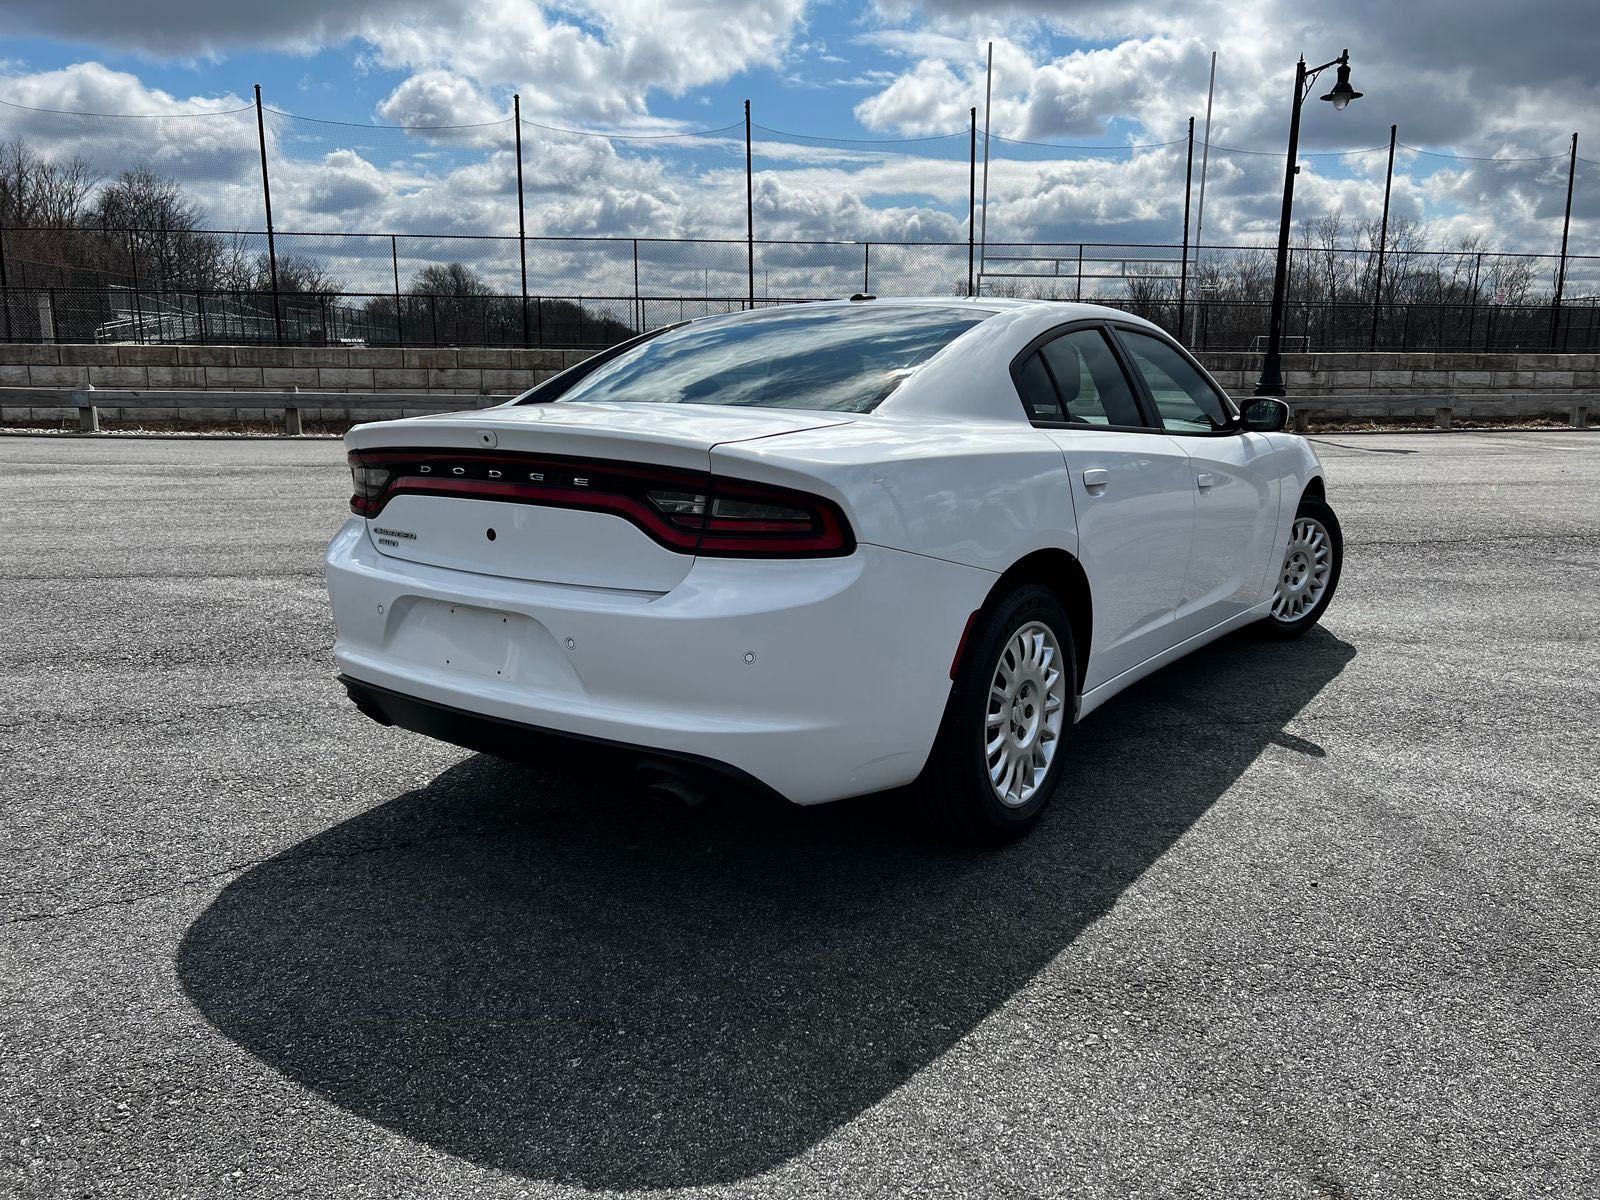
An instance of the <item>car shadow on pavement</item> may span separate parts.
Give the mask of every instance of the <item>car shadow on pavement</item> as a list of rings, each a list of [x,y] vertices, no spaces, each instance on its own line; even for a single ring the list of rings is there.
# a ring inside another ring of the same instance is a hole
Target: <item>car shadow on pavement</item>
[[[1321,749],[1283,729],[1354,656],[1353,648],[1321,629],[1287,646],[1235,634],[1117,698],[1078,728],[1067,788],[1030,838],[999,851],[961,852],[921,831],[911,797],[903,793],[802,811],[760,804],[673,808],[620,790],[472,756],[433,780],[255,866],[227,887],[187,931],[176,959],[184,990],[214,1027],[269,1065],[353,1113],[456,1156],[526,1176],[596,1188],[681,1187],[747,1178],[806,1150],[939,1058],[1074,942],[1272,744],[1319,755]]]

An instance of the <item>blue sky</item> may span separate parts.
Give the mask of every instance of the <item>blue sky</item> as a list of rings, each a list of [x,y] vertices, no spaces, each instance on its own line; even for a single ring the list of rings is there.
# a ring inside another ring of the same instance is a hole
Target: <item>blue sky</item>
[[[12,37],[0,40],[0,100],[31,107],[145,114],[137,121],[91,123],[0,105],[0,139],[19,136],[44,155],[86,154],[104,175],[146,161],[182,180],[216,226],[259,226],[253,127],[239,118],[198,117],[246,99],[259,81],[269,106],[302,120],[272,119],[271,144],[280,228],[501,233],[515,227],[507,201],[509,128],[432,140],[303,120],[385,124],[476,124],[505,118],[513,89],[523,94],[531,230],[557,235],[741,236],[743,151],[735,138],[653,143],[565,137],[540,126],[657,135],[736,123],[748,96],[759,126],[838,139],[909,139],[961,128],[983,97],[985,44],[996,42],[994,132],[1036,142],[1123,148],[1080,152],[997,143],[988,220],[992,240],[1176,242],[1182,225],[1183,147],[1148,145],[1182,136],[1187,117],[1203,117],[1210,52],[1220,57],[1206,219],[1208,241],[1262,244],[1274,234],[1292,65],[1300,51],[1319,61],[1349,45],[1364,98],[1343,114],[1309,103],[1296,213],[1308,219],[1338,215],[1347,239],[1376,218],[1382,201],[1383,154],[1338,155],[1383,145],[1394,121],[1404,144],[1442,153],[1519,160],[1508,164],[1400,153],[1393,219],[1426,224],[1429,244],[1444,249],[1473,238],[1500,249],[1553,250],[1565,186],[1563,150],[1573,128],[1595,150],[1600,24],[1579,0],[1538,0],[1515,9],[1481,0],[1360,1],[1311,9],[1289,0],[1183,4],[1063,0],[1033,5],[962,0],[870,0],[858,4],[752,0],[735,7],[694,0],[467,0],[447,5],[417,0],[288,0],[254,9],[189,0],[10,0]],[[861,144],[759,135],[757,205],[761,236],[848,240],[965,240],[966,140]],[[1600,168],[1582,163],[1573,251],[1592,252],[1600,210]]]
[[[268,103],[305,116],[347,121],[377,121],[376,106],[406,78],[407,70],[383,66],[355,40],[309,53],[231,48],[221,53],[168,57],[120,48],[117,43],[38,36],[0,38],[0,56],[10,73],[50,71],[87,60],[135,75],[147,85],[180,97],[234,92],[243,96],[258,82]],[[874,136],[854,118],[852,107],[873,89],[867,73],[890,70],[895,60],[890,54],[860,41],[866,26],[864,14],[841,4],[812,9],[795,55],[782,66],[759,68],[679,96],[658,89],[649,96],[652,114],[691,126],[716,116],[739,119],[746,97],[754,101],[758,120],[777,128],[860,137]],[[1087,44],[1059,35],[1052,43],[1062,54]]]

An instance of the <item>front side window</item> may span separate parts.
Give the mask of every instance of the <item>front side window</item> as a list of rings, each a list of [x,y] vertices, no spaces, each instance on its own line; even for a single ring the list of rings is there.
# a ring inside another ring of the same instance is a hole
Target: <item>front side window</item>
[[[1163,340],[1138,331],[1122,328],[1118,333],[1150,389],[1165,430],[1177,433],[1213,433],[1228,430],[1231,426],[1226,406],[1220,395],[1180,352]]]
[[[773,309],[751,316],[692,323],[637,346],[575,383],[557,402],[683,403],[863,412],[872,410],[921,364],[994,311],[971,306],[897,305],[869,302],[856,305]]]

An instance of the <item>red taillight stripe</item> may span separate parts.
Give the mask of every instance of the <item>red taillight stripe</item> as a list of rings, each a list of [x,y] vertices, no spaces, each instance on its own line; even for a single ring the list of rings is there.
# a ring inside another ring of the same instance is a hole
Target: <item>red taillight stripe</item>
[[[856,542],[842,513],[828,500],[808,493],[739,480],[728,480],[681,469],[579,459],[453,451],[400,450],[394,451],[352,451],[348,456],[352,468],[387,469],[391,472],[374,495],[353,494],[351,511],[368,518],[375,517],[397,495],[437,495],[609,513],[627,520],[660,544],[676,552],[720,556],[832,556],[852,553]],[[810,520],[711,516],[718,497],[805,511]],[[704,496],[704,515],[661,511],[645,497],[651,487],[664,487]],[[524,477],[517,480],[471,477],[501,470]],[[529,474],[551,475],[550,483],[527,480]],[[432,467],[440,473],[422,473],[422,467]]]

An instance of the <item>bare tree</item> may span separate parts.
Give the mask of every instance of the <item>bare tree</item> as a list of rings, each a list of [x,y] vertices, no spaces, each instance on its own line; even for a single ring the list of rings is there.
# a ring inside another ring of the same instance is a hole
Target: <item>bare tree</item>
[[[0,142],[0,224],[8,228],[5,248],[11,284],[53,286],[68,282],[67,273],[79,264],[81,239],[75,233],[96,180],[89,162],[79,156],[59,160],[42,157],[20,138]]]
[[[97,193],[90,219],[107,233],[103,243],[108,268],[138,281],[140,287],[155,289],[216,287],[225,249],[217,236],[203,231],[204,217],[200,206],[186,196],[177,180],[142,166],[124,171]]]
[[[486,296],[492,294],[492,289],[479,273],[471,267],[458,261],[442,265],[436,264],[419,269],[412,278],[408,290],[415,294],[456,297]]]
[[[44,159],[20,138],[0,142],[0,222],[12,228],[61,229],[78,225],[97,180],[89,162],[80,156],[59,160]]]
[[[347,290],[346,283],[331,273],[323,263],[309,256],[291,253],[277,256],[278,291],[282,294],[288,294],[330,298]],[[266,254],[257,254],[255,262],[255,277],[257,290],[267,291],[271,289],[271,261]]]

